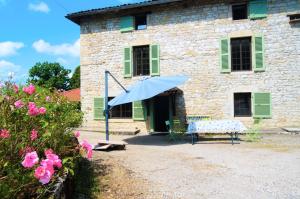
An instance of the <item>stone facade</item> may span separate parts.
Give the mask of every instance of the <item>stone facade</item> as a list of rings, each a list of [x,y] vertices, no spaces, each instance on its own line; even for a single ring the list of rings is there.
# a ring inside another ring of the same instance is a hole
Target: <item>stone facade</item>
[[[256,20],[249,19],[232,21],[231,4],[222,1],[204,4],[194,3],[186,7],[178,6],[173,6],[153,10],[147,17],[148,23],[147,29],[125,33],[120,32],[120,17],[92,17],[81,22],[81,95],[82,109],[85,114],[84,127],[96,127],[104,130],[104,122],[93,120],[93,97],[104,95],[104,73],[105,69],[109,70],[123,85],[128,86],[140,79],[136,77],[127,79],[123,78],[123,47],[130,46],[156,44],[160,44],[160,75],[172,75],[185,74],[191,78],[185,85],[179,87],[184,93],[177,97],[177,113],[182,120],[185,115],[209,115],[216,119],[234,119],[233,104],[233,92],[270,92],[272,96],[272,118],[263,120],[264,128],[300,125],[300,24],[290,24],[287,13],[300,13],[300,2],[296,0],[268,0],[268,14],[267,18]],[[266,71],[262,72],[245,71],[241,72],[233,72],[226,74],[220,72],[219,50],[220,46],[219,41],[221,37],[233,37],[252,36],[256,34],[264,34]],[[111,119],[110,124],[111,131],[133,131],[137,130],[148,131],[147,122],[135,122],[131,119]],[[117,84],[109,79],[110,91],[110,96],[116,96],[120,90]],[[249,126],[253,123],[253,117],[237,118]]]

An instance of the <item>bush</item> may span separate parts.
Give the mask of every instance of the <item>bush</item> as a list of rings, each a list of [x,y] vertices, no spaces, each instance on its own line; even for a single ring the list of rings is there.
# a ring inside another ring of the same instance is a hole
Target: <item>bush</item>
[[[72,174],[76,161],[80,156],[80,148],[89,152],[89,158],[91,155],[91,146],[86,142],[80,145],[72,132],[73,128],[79,126],[82,121],[82,115],[81,111],[77,109],[77,105],[69,102],[56,92],[51,92],[46,89],[32,85],[25,87],[19,87],[7,81],[4,85],[0,83],[0,198],[37,198],[46,197],[50,193],[58,179],[68,173]]]
[[[260,140],[261,138],[261,120],[259,119],[255,119],[254,122],[253,126],[247,130],[246,135],[246,141],[251,142],[256,142]]]

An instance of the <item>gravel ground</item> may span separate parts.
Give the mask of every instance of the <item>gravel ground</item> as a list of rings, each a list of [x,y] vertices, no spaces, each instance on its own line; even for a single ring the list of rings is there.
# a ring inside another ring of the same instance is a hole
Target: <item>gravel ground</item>
[[[232,146],[230,140],[209,138],[194,145],[189,144],[190,140],[183,140],[179,142],[169,142],[166,136],[161,136],[136,135],[138,136],[111,136],[111,140],[123,140],[128,143],[125,151],[95,152],[94,160],[101,158],[110,158],[118,162],[125,168],[132,172],[132,176],[147,183],[148,191],[140,198],[182,198],[187,199],[210,198],[215,199],[238,198],[271,199],[275,198],[300,199],[300,135],[264,135],[262,141],[255,143],[241,142]],[[98,139],[104,139],[104,134],[88,132],[81,132],[81,139],[85,138],[95,145]]]

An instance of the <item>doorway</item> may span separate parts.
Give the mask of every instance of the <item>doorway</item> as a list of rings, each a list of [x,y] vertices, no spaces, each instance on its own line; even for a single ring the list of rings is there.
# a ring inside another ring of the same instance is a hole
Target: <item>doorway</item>
[[[166,126],[165,121],[169,120],[169,97],[167,96],[156,96],[154,99],[154,131],[157,132],[168,132],[168,130]]]

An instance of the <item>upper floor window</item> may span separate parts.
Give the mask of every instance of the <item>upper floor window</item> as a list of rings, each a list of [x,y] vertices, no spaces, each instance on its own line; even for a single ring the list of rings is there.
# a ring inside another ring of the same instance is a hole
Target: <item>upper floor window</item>
[[[231,55],[232,71],[236,71],[251,70],[251,37],[248,37],[244,38],[237,38],[231,39]]]
[[[232,19],[235,20],[247,19],[248,17],[248,10],[246,2],[245,4],[232,5]]]
[[[147,29],[147,15],[145,14],[141,15],[139,15],[135,16],[135,30],[142,30]]]
[[[133,76],[141,76],[150,75],[150,65],[149,58],[150,60],[149,51],[149,46],[147,45],[145,46],[137,46],[133,47]]]

